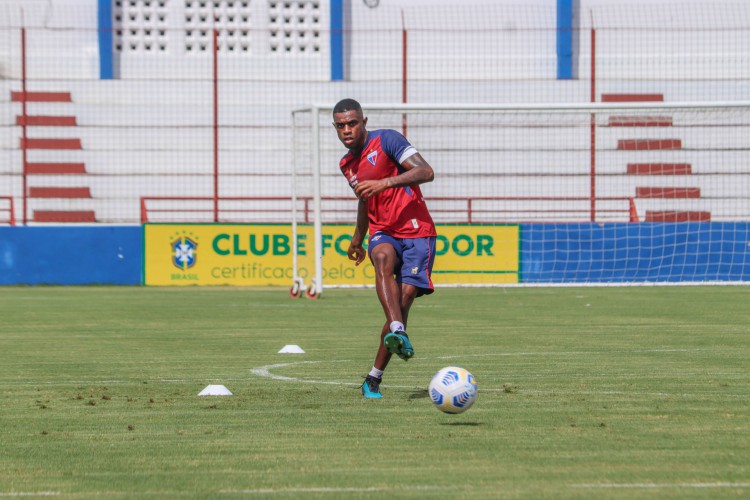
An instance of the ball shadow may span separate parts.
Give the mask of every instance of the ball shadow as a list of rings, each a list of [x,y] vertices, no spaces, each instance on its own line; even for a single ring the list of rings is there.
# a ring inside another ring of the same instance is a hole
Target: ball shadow
[[[409,398],[407,399],[422,399],[427,398],[429,397],[429,393],[427,389],[423,389],[425,390],[419,390],[415,391],[407,397]]]

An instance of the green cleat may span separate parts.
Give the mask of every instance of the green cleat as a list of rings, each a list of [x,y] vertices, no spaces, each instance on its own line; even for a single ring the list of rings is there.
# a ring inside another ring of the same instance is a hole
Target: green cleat
[[[406,362],[413,357],[415,353],[407,335],[406,332],[400,331],[402,332],[391,332],[385,335],[384,340],[384,345],[389,352],[397,355]]]
[[[366,399],[377,399],[382,398],[379,387],[382,379],[374,377],[367,375],[361,387],[363,397]]]

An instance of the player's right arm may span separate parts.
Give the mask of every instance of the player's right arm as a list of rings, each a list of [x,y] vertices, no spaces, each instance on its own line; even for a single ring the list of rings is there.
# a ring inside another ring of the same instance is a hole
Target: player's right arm
[[[357,196],[364,199],[367,199],[378,194],[386,189],[417,185],[433,181],[434,177],[434,172],[432,168],[423,157],[419,153],[415,153],[400,164],[404,172],[396,176],[359,182],[354,189]]]
[[[381,135],[381,145],[384,151],[399,167],[399,173],[391,177],[361,181],[352,186],[357,196],[361,198],[367,199],[391,188],[399,188],[409,186],[414,186],[434,181],[434,171],[432,167],[410,143],[399,132],[392,130],[384,130]]]
[[[363,246],[364,239],[368,230],[368,221],[367,202],[360,198],[358,205],[356,227],[349,246],[348,253],[348,259],[355,261],[356,265],[358,265],[366,258],[366,252]]]

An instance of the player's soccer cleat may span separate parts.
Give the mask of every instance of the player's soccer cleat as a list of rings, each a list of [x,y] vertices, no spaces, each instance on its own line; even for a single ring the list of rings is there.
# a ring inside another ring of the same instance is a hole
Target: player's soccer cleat
[[[362,393],[364,398],[369,399],[376,399],[383,398],[379,387],[382,379],[367,375],[361,387]]]
[[[413,357],[415,353],[413,348],[406,333],[402,331],[403,332],[389,332],[384,338],[384,345],[389,352],[396,354],[405,361],[407,361]]]

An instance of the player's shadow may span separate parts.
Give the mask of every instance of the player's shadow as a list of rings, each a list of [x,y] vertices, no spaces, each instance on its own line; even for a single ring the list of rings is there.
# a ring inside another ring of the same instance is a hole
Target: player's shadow
[[[484,424],[481,422],[444,422],[439,425],[454,426],[463,426],[476,427],[481,426]]]

